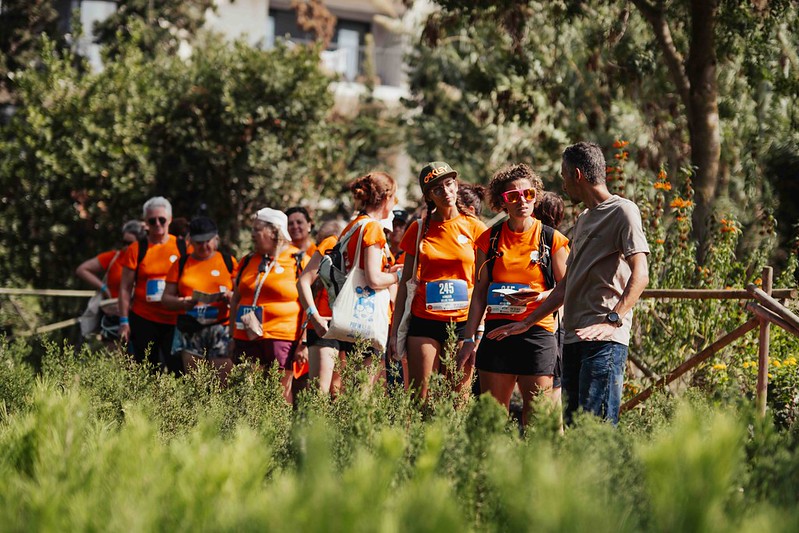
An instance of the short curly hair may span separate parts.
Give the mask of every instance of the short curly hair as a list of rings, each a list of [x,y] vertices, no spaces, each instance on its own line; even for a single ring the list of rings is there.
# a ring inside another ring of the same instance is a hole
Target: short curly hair
[[[543,191],[543,183],[541,178],[526,164],[505,165],[494,174],[489,184],[489,200],[491,208],[495,211],[500,212],[504,210],[504,204],[502,196],[506,189],[508,184],[514,181],[524,179],[528,180],[536,191],[537,195]]]

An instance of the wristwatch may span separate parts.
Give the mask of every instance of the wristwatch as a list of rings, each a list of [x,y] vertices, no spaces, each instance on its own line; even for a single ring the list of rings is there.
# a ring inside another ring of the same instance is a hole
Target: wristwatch
[[[606,316],[606,320],[617,327],[620,327],[622,324],[622,320],[618,313],[614,311],[610,311]]]

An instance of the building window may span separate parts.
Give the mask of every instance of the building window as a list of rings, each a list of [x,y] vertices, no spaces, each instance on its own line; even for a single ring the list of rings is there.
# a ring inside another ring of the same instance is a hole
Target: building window
[[[338,18],[333,39],[328,48],[321,58],[327,67],[339,73],[348,81],[354,81],[359,75],[363,74],[363,66],[365,54],[365,35],[371,31],[370,24],[365,22],[349,20]],[[268,20],[266,46],[271,48],[278,39],[285,39],[297,43],[309,43],[313,41],[313,35],[299,28],[294,11],[270,9]]]

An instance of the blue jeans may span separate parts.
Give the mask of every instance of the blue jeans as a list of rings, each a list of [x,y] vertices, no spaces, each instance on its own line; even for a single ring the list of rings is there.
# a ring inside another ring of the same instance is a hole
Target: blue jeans
[[[563,390],[566,396],[565,422],[569,425],[575,412],[579,409],[593,414],[616,425],[618,421],[628,349],[625,345],[610,341],[583,341],[564,345],[563,358]]]

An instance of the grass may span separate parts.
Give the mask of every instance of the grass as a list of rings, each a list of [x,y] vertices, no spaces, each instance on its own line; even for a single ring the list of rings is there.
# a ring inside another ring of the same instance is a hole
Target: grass
[[[402,531],[747,531],[751,530],[796,531],[799,526],[799,460],[796,428],[776,429],[773,423],[758,421],[744,404],[722,406],[694,393],[679,401],[660,395],[624,418],[617,429],[583,416],[562,437],[543,411],[523,437],[498,404],[484,396],[458,409],[451,408],[455,395],[442,380],[432,405],[422,411],[404,390],[368,389],[369,370],[350,364],[344,370],[345,391],[334,403],[313,393],[304,394],[296,411],[283,403],[277,375],[261,376],[245,366],[237,367],[227,388],[222,389],[211,372],[202,369],[181,379],[157,375],[117,355],[48,344],[39,373],[26,362],[30,346],[2,342],[0,346],[0,514],[4,530],[194,531],[199,530]]]

